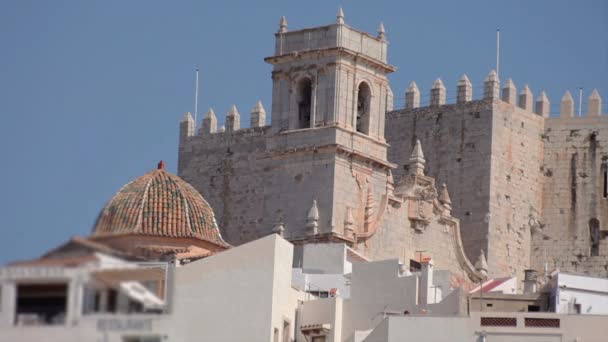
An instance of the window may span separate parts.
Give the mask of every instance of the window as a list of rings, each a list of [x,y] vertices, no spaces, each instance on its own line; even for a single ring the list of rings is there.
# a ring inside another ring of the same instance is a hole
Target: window
[[[540,312],[540,306],[536,305],[528,305],[528,307],[527,311],[530,312]]]
[[[278,328],[274,328],[273,338],[273,342],[279,342],[279,330]]]
[[[324,336],[314,336],[316,337],[312,337],[312,341],[310,342],[324,342],[326,341],[326,337]]]
[[[297,94],[298,116],[298,128],[311,128],[311,114],[312,92],[312,83],[309,78],[305,78],[300,80],[297,87]]]
[[[64,324],[67,310],[67,284],[61,283],[59,284],[19,284],[17,288],[16,325],[57,325]]]
[[[359,85],[358,92],[357,102],[356,125],[356,131],[365,134],[369,134],[370,118],[370,108],[371,92],[370,88],[367,83],[363,82]]]
[[[410,271],[413,272],[419,272],[421,269],[421,263],[415,260],[411,259],[410,260]]]
[[[106,308],[107,312],[115,312],[117,311],[117,307],[118,293],[115,289],[111,289],[108,291]]]
[[[591,248],[590,252],[591,256],[598,256],[599,254],[600,236],[600,225],[599,220],[593,218],[589,221],[590,241],[590,246]]]
[[[328,291],[318,290],[309,290],[307,292],[319,298],[329,298],[329,293]]]

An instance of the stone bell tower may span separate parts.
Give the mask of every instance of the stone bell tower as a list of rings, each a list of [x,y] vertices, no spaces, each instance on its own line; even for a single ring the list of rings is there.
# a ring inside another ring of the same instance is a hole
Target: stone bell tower
[[[281,154],[284,161],[284,168],[300,168],[304,170],[297,186],[302,188],[296,201],[306,201],[306,208],[315,215],[308,215],[305,222],[291,224],[292,237],[306,237],[331,234],[347,236],[354,230],[361,232],[371,225],[371,212],[377,211],[381,199],[387,195],[387,185],[393,165],[387,161],[387,145],[384,137],[385,113],[392,108],[393,96],[386,76],[396,69],[387,63],[387,43],[384,27],[381,23],[376,37],[345,25],[343,12],[340,8],[335,23],[325,26],[289,31],[284,16],[276,35],[275,54],[264,60],[273,65],[272,142],[270,147],[275,157]],[[295,212],[285,217],[298,217]],[[291,231],[288,223],[286,231]]]
[[[387,64],[387,44],[384,28],[381,23],[376,37],[352,28],[345,24],[343,10],[339,10],[336,23],[330,25],[293,31],[288,31],[286,18],[282,17],[279,30],[275,35],[275,54],[264,60],[273,65],[272,78],[273,82],[272,125],[274,132],[332,126],[337,126],[361,133],[375,140],[384,142],[384,113],[392,108],[392,93],[388,83],[387,74],[396,71],[394,67]]]
[[[387,43],[382,23],[376,36],[356,30],[345,24],[344,15],[340,9],[335,23],[325,26],[289,31],[285,17],[281,19],[279,30],[275,34],[275,52],[264,60],[273,65],[272,87],[271,126],[265,126],[265,110],[262,120],[258,113],[264,110],[259,102],[253,109],[251,128],[239,127],[236,107],[227,113],[225,131],[215,131],[213,111],[208,112],[198,134],[194,133],[197,125],[187,114],[181,122],[179,175],[191,183],[203,194],[215,211],[219,227],[229,243],[240,244],[277,231],[292,240],[337,238],[362,234],[375,226],[382,202],[392,185],[391,171],[395,166],[387,161],[387,144],[384,137],[385,112],[392,109],[392,96],[387,77],[395,68],[387,63]]]

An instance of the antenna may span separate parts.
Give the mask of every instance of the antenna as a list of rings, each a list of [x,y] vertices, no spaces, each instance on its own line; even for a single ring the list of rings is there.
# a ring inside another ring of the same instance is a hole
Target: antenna
[[[497,29],[496,32],[496,71],[497,77],[500,81],[499,67],[499,63],[500,47],[500,29]]]
[[[194,117],[195,125],[197,124],[198,106],[198,96],[199,90],[198,92],[199,84],[199,68],[196,64],[195,67],[195,100],[194,113]]]
[[[578,114],[579,118],[581,115],[582,105],[582,101],[583,87],[579,87],[579,99]]]

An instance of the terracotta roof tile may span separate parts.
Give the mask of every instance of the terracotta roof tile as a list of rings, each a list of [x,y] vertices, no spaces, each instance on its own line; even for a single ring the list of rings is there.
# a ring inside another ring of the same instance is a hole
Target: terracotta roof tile
[[[94,227],[93,236],[102,236],[126,234],[137,234],[170,237],[193,237],[227,246],[221,236],[215,220],[213,210],[197,190],[177,176],[164,170],[160,163],[158,168],[130,182],[121,188],[115,196],[108,202],[99,215]]]

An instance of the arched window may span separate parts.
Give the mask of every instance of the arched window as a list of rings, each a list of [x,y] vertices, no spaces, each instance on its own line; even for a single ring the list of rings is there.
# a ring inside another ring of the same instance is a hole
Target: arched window
[[[370,118],[370,110],[371,90],[368,84],[362,81],[358,88],[357,106],[356,119],[356,131],[365,134],[369,134]]]
[[[591,256],[598,256],[599,254],[600,236],[600,224],[598,219],[594,218],[593,218],[589,220],[590,239],[591,251]]]
[[[305,78],[300,80],[297,86],[297,94],[298,116],[298,128],[311,128],[311,114],[312,92],[312,83],[309,78]]]

